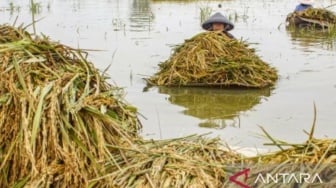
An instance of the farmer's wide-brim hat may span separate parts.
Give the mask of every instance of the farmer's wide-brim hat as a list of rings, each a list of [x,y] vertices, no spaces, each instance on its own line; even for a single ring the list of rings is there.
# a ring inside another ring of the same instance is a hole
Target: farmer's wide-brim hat
[[[298,1],[302,4],[308,5],[312,5],[314,2],[314,0],[300,0]]]
[[[226,31],[229,31],[233,29],[234,27],[233,23],[230,22],[226,17],[221,14],[222,13],[217,12],[204,22],[202,24],[202,28],[206,30],[210,30],[212,26],[213,23],[222,23],[228,25],[228,28],[227,26]]]

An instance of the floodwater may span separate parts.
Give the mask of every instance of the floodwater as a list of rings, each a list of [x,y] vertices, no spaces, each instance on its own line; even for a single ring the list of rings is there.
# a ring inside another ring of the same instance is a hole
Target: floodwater
[[[53,39],[74,47],[98,50],[90,52],[90,60],[102,71],[111,65],[107,72],[110,77],[110,82],[124,88],[126,100],[138,108],[143,128],[141,133],[145,138],[162,139],[184,136],[196,133],[201,134],[210,133],[209,136],[218,136],[231,145],[262,148],[264,143],[269,141],[262,136],[260,125],[276,138],[290,142],[303,142],[307,137],[303,130],[309,131],[313,123],[314,115],[314,103],[317,111],[315,137],[334,137],[336,130],[336,39],[321,32],[303,32],[287,31],[284,22],[287,14],[295,8],[296,0],[261,0],[247,1],[243,0],[205,1],[121,0],[47,0],[38,2],[36,19],[42,19],[36,23],[37,32],[46,34]],[[235,89],[175,88],[153,87],[147,88],[143,79],[155,73],[159,63],[168,59],[174,46],[202,31],[200,27],[200,9],[207,7],[221,11],[234,22],[235,28],[231,33],[237,38],[241,38],[248,41],[262,59],[279,70],[280,79],[273,88],[259,90]],[[0,5],[0,18],[2,23],[13,23],[17,17],[16,24],[30,24],[32,19],[28,0],[1,0]],[[316,0],[315,7],[325,7],[336,3],[336,0]],[[336,6],[331,6],[329,10],[336,11]],[[216,6],[222,3],[222,9]]]

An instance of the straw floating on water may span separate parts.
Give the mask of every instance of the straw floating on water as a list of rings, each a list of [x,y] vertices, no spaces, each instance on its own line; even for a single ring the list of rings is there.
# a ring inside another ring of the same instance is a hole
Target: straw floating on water
[[[223,86],[221,87],[236,86],[258,88],[272,86],[277,79],[277,71],[264,62],[257,56],[252,48],[248,48],[248,44],[242,41],[230,39],[225,34],[216,32],[206,32],[197,35],[192,38],[187,40],[181,45],[177,47],[171,57],[166,61],[159,65],[160,71],[146,81],[151,85],[168,86]]]

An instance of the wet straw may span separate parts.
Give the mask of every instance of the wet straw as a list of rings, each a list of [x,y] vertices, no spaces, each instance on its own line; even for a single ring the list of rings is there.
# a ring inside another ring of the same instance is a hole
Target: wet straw
[[[242,41],[228,38],[225,34],[216,32],[206,32],[197,35],[189,39],[185,40],[185,42],[174,49],[174,52],[168,60],[159,64],[159,71],[154,75],[146,80],[150,85],[169,86],[207,86],[228,87],[232,86],[256,88],[261,88],[274,85],[274,84],[278,77],[276,69],[271,67],[257,56],[254,49],[248,48],[248,44]]]

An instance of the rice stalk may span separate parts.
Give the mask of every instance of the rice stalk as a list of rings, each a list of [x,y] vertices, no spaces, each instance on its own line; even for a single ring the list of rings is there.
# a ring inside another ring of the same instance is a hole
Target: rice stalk
[[[155,141],[150,141],[138,140],[136,147],[127,148],[125,147],[117,147],[124,151],[125,155],[128,159],[128,164],[122,168],[102,178],[112,178],[118,187],[205,187],[221,187],[230,173],[238,170],[232,165],[241,159],[241,156],[235,152],[229,151],[222,146],[219,139],[207,139],[202,136],[192,135],[188,137],[176,139]],[[115,148],[115,146],[107,146],[111,148]]]
[[[276,69],[271,67],[260,59],[255,53],[254,49],[248,48],[248,44],[242,41],[230,39],[225,34],[216,32],[206,32],[197,35],[187,40],[181,45],[177,47],[171,57],[166,61],[159,65],[160,70],[154,75],[146,80],[150,85],[167,86],[215,86],[226,87],[235,86],[242,87],[261,88],[274,85],[274,84],[278,77]]]
[[[140,124],[137,118],[135,108],[131,107],[119,96],[120,88],[108,84],[100,74],[86,58],[86,53],[49,40],[47,37],[33,37],[21,27],[17,28],[6,25],[0,25],[0,99],[0,187],[88,187],[91,180],[109,172],[106,163],[113,164],[116,169],[119,165],[111,158],[120,155],[120,150],[107,149],[106,144],[128,146],[134,144],[130,140],[136,138]],[[96,186],[114,186],[113,181],[106,179],[96,182]]]
[[[293,27],[308,28],[313,30],[320,29],[329,33],[335,33],[336,25],[336,14],[333,12],[324,8],[308,8],[307,10],[294,12],[287,15],[286,22],[287,22],[289,26]]]
[[[256,165],[250,177],[255,177],[256,173],[276,173],[282,171],[300,171],[303,166],[307,172],[319,172],[329,179],[329,185],[335,185],[333,180],[336,170],[331,164],[336,163],[336,142],[332,139],[317,139],[313,137],[316,121],[315,116],[307,142],[296,144],[289,143],[275,139],[262,129],[271,141],[270,145],[276,145],[283,150],[254,157],[245,157],[229,149],[221,144],[221,140],[215,138],[211,139],[195,135],[175,139],[154,141],[141,139],[138,132],[140,125],[136,115],[136,108],[129,105],[123,100],[120,88],[108,84],[91,63],[87,61],[85,52],[51,41],[45,37],[32,38],[24,29],[4,25],[0,27],[0,61],[0,149],[0,187],[142,187],[222,187],[226,186],[230,176],[238,171],[242,165]],[[201,62],[194,70],[196,72],[210,66],[205,55],[210,48],[195,56],[187,54]],[[241,58],[251,60],[245,50],[240,50]],[[227,50],[226,56],[233,59],[236,55],[225,48],[220,50]],[[221,48],[222,43],[215,41],[213,48]],[[240,67],[235,63],[224,63],[232,67]],[[176,72],[180,70],[175,61],[174,68]],[[254,62],[252,68],[260,65]],[[314,106],[314,117],[317,111]],[[203,45],[209,45],[205,40]],[[196,50],[195,46],[190,50]]]
[[[301,187],[308,187],[317,186],[332,187],[336,185],[336,181],[334,180],[336,167],[336,139],[317,139],[313,137],[316,121],[316,108],[314,104],[314,121],[306,142],[298,144],[293,144],[277,140],[273,138],[261,127],[265,134],[273,143],[267,145],[274,145],[280,148],[282,150],[251,157],[246,157],[244,160],[247,165],[251,167],[252,171],[251,175],[247,183],[252,186],[266,186],[255,181],[258,175],[263,174],[266,176],[266,174],[271,175],[274,177],[282,173],[293,174],[300,174],[305,173],[310,175],[319,174],[320,181],[313,182],[305,181],[301,181],[299,184],[294,181],[288,182],[284,179],[278,179],[277,182],[287,182],[285,186],[292,187],[300,186]],[[273,187],[282,185],[272,182],[266,185]]]

